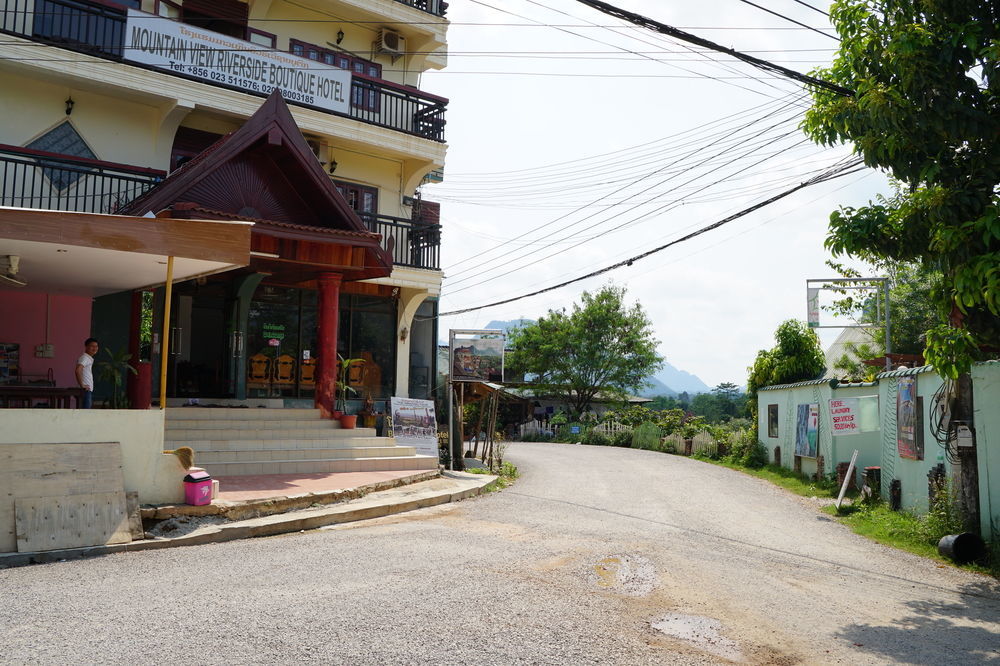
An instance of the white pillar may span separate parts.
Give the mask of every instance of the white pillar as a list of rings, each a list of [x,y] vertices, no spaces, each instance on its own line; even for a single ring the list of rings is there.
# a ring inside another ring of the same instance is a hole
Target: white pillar
[[[403,287],[400,291],[397,318],[396,388],[395,395],[399,397],[409,397],[410,344],[413,319],[418,308],[429,295],[428,290]]]

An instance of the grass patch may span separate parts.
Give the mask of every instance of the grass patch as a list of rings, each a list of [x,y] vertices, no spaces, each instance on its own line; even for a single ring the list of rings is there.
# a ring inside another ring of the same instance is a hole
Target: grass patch
[[[496,482],[490,486],[489,491],[501,490],[510,486],[519,476],[519,472],[516,466],[509,462],[503,462]],[[466,470],[468,473],[486,475],[494,474],[488,468],[471,468]]]
[[[828,480],[817,481],[788,469],[770,464],[760,468],[750,468],[727,461],[705,460],[709,462],[726,467],[770,482],[800,496],[813,497],[836,498],[839,493],[839,486]],[[848,496],[855,494],[853,490]]]
[[[894,511],[882,502],[871,505],[852,505],[844,508],[839,512],[832,506],[823,508],[826,512],[837,517],[856,533],[888,546],[941,561],[945,561],[937,552],[937,539],[927,533],[926,522],[917,516],[901,511]]]

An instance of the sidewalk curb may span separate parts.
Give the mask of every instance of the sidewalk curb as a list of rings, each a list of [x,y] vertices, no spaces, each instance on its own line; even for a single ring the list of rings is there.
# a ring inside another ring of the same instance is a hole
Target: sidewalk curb
[[[150,539],[121,544],[25,553],[0,554],[0,569],[110,554],[219,543],[242,539],[311,530],[330,525],[366,520],[462,500],[488,492],[495,486],[498,476],[478,475],[455,472],[443,472],[442,476],[455,482],[459,489],[421,490],[408,486],[370,493],[359,499],[333,506],[296,510],[290,513],[270,515],[201,528],[194,533],[173,538]],[[401,492],[414,496],[408,499],[397,497]]]

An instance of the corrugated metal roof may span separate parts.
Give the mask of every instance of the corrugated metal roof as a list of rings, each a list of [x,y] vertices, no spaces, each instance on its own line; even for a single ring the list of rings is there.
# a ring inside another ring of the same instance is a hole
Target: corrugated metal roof
[[[761,387],[758,391],[785,389],[807,386],[827,384],[834,388],[839,380],[822,378],[820,379],[804,381],[790,384],[778,385],[774,385],[765,387]]]
[[[883,378],[890,378],[895,377],[915,375],[933,371],[933,365],[926,365],[913,368],[903,368],[891,371],[880,373],[876,376],[876,380]]]

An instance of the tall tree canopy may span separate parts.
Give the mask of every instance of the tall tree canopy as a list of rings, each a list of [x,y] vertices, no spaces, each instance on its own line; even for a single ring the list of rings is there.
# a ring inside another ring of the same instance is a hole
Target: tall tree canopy
[[[835,255],[846,254],[875,262],[885,259],[915,261],[942,272],[944,278],[934,300],[948,316],[928,332],[925,356],[944,375],[953,377],[968,369],[979,345],[1000,345],[1000,216],[997,211],[1000,170],[1000,3],[977,0],[836,0],[829,13],[842,41],[832,66],[815,74],[856,92],[846,97],[821,89],[813,89],[813,107],[807,112],[804,128],[816,142],[827,145],[850,142],[869,166],[886,170],[905,187],[897,194],[858,208],[844,208],[832,214],[827,246]]]
[[[753,366],[749,368],[748,387],[748,395],[751,409],[756,415],[756,394],[759,389],[766,386],[791,383],[819,378],[825,370],[825,358],[816,333],[803,322],[795,320],[787,320],[780,325],[774,334],[776,345],[770,350],[759,350]]]
[[[572,414],[578,415],[586,411],[599,393],[609,397],[623,398],[627,392],[641,389],[646,378],[662,367],[662,359],[656,352],[658,341],[654,338],[651,323],[639,303],[627,307],[624,301],[625,289],[609,285],[593,294],[583,292],[580,304],[574,303],[569,314],[565,310],[551,311],[534,324],[512,331],[509,343],[512,349],[506,362],[513,372],[536,375],[532,383],[539,391],[560,397]]]

